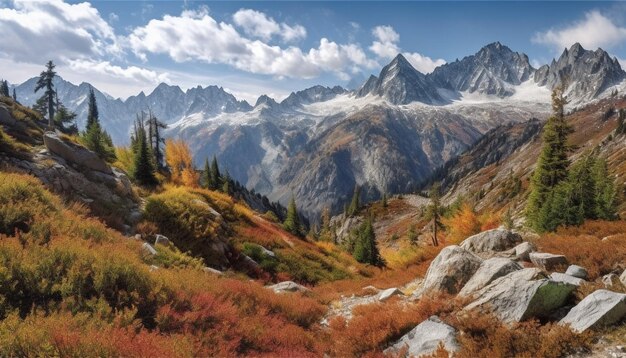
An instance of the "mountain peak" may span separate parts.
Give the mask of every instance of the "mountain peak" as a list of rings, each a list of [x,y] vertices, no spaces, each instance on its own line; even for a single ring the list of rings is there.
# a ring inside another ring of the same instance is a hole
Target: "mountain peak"
[[[257,100],[254,106],[255,107],[257,107],[261,105],[266,104],[270,107],[273,107],[278,104],[277,103],[274,99],[264,94],[265,95],[261,95]]]

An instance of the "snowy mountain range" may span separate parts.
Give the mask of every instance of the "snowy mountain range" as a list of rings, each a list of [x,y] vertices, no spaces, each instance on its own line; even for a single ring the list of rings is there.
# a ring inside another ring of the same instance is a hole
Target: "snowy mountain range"
[[[341,87],[316,86],[293,93],[280,103],[265,95],[259,97],[254,106],[215,86],[198,87],[183,91],[177,86],[161,84],[149,95],[142,93],[122,101],[94,89],[103,124],[118,145],[127,143],[129,131],[136,114],[149,109],[169,126],[166,135],[186,138],[194,152],[197,164],[215,154],[224,168],[243,184],[284,203],[294,194],[305,214],[316,214],[325,206],[339,212],[357,184],[362,186],[365,200],[379,198],[383,193],[405,192],[416,188],[438,167],[461,153],[490,130],[501,125],[545,118],[550,112],[550,91],[565,78],[570,105],[580,105],[608,95],[615,89],[625,89],[626,74],[617,61],[602,50],[588,51],[577,44],[565,50],[558,60],[536,69],[531,66],[527,56],[513,51],[498,42],[482,48],[475,54],[437,68],[430,74],[421,74],[400,54],[376,76],[372,76],[358,89],[349,91]],[[80,128],[86,119],[87,95],[91,86],[85,82],[77,86],[57,77],[56,84],[61,102],[78,113]],[[29,106],[40,95],[33,93],[36,78],[15,87],[19,101]]]

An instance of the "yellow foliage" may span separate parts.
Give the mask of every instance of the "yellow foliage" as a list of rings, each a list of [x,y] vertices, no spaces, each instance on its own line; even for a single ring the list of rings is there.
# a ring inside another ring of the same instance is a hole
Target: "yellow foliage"
[[[134,159],[134,155],[130,147],[116,147],[115,150],[117,160],[113,165],[118,168],[123,170],[128,173],[131,173],[133,165]]]
[[[190,150],[187,144],[184,140],[166,139],[165,158],[171,173],[171,180],[174,184],[192,187],[198,187],[199,175],[196,171],[193,164],[193,158]]]
[[[444,219],[443,224],[447,227],[446,242],[448,244],[457,244],[472,235],[479,233],[482,225],[479,217],[474,210],[469,204],[464,203],[458,212],[450,218]]]

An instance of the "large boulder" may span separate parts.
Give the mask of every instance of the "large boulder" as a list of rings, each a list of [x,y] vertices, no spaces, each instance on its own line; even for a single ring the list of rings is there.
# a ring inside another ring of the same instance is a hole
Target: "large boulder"
[[[585,280],[577,277],[572,276],[566,273],[559,273],[555,272],[551,274],[550,273],[550,278],[555,281],[559,282],[563,282],[571,284],[577,286],[577,287],[586,282]]]
[[[576,265],[570,265],[567,269],[565,273],[565,274],[585,280],[588,278],[588,273],[586,269],[580,266]]]
[[[557,255],[549,253],[540,253],[534,252],[530,254],[530,261],[538,267],[548,271],[552,271],[557,268],[561,266],[567,265],[567,260],[564,255]]]
[[[0,125],[14,126],[15,125],[17,121],[16,120],[11,114],[10,110],[5,106],[4,105],[0,105]]]
[[[493,229],[471,236],[463,241],[459,246],[471,252],[476,253],[501,252],[514,247],[522,241],[522,239],[520,235],[509,230],[501,229]]]
[[[431,291],[442,291],[452,294],[456,294],[470,279],[482,263],[482,259],[470,252],[456,245],[451,245],[443,249],[432,262],[428,269],[420,292],[425,293]]]
[[[620,321],[626,316],[626,294],[618,293],[601,289],[592,293],[583,299],[579,304],[572,308],[568,314],[558,323],[563,324],[569,324],[572,329],[577,332],[582,332],[588,329],[593,329],[607,326]]]
[[[479,309],[491,311],[504,322],[508,323],[519,322],[534,317],[547,317],[555,310],[562,307],[574,289],[574,285],[558,282],[548,279],[536,268],[529,268],[516,271],[497,279],[481,290],[476,293],[478,299],[468,305],[465,309]]]
[[[95,153],[82,146],[63,140],[57,133],[48,131],[50,132],[45,132],[43,137],[45,145],[50,152],[55,154],[67,161],[89,169],[109,174],[113,174],[110,166]]]
[[[267,288],[272,290],[276,293],[299,292],[307,292],[310,290],[309,289],[292,281],[285,281],[269,286],[267,286]]]
[[[515,255],[516,260],[525,261],[529,261],[530,259],[530,253],[534,252],[535,251],[533,245],[528,242],[522,242],[522,243],[514,247],[513,251],[514,257]]]
[[[405,351],[405,357],[417,357],[434,353],[438,348],[441,342],[448,352],[452,353],[461,349],[456,337],[458,332],[452,327],[444,323],[437,316],[431,316],[428,320],[424,321],[418,325],[409,332],[403,336],[395,343],[384,351],[387,354],[397,355],[400,351]]]
[[[468,296],[483,288],[498,278],[506,275],[514,271],[521,270],[522,268],[519,264],[507,258],[500,258],[496,257],[483,261],[479,268],[459,293],[459,295]]]

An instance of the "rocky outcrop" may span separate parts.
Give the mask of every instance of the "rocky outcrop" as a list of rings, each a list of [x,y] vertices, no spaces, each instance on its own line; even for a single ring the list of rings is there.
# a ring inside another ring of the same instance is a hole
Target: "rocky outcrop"
[[[468,296],[483,288],[496,279],[506,275],[514,271],[521,270],[522,268],[519,264],[507,258],[493,258],[484,260],[476,272],[459,293],[459,295]]]
[[[292,281],[285,281],[269,286],[267,286],[267,288],[272,290],[276,293],[300,292],[307,292],[310,290],[309,289]]]
[[[547,253],[538,253],[534,252],[529,254],[530,261],[538,267],[548,271],[552,271],[559,267],[564,266],[568,264],[566,257],[563,255],[558,255]]]
[[[13,126],[17,123],[16,119],[12,117],[10,110],[5,105],[1,104],[0,105],[0,125]]]
[[[573,285],[558,282],[545,278],[537,268],[532,268],[516,271],[495,280],[489,285],[476,293],[477,300],[469,304],[465,309],[478,309],[490,311],[506,323],[519,322],[534,317],[547,317],[558,308],[562,307],[574,289]]]
[[[588,278],[588,273],[586,269],[580,266],[576,265],[570,265],[567,269],[565,273],[566,274],[570,276],[576,277],[584,280]]]
[[[626,317],[626,294],[622,294],[606,290],[597,290],[586,297],[567,314],[560,322],[560,324],[568,324],[574,331],[581,332],[590,329],[594,329],[613,324]]]
[[[109,174],[113,174],[111,168],[104,160],[100,159],[96,153],[91,151],[84,147],[70,142],[63,139],[55,132],[45,132],[43,137],[45,145],[50,152],[59,156],[68,162],[93,170]]]
[[[477,254],[492,252],[500,252],[514,247],[522,241],[522,239],[520,235],[509,230],[499,229],[493,229],[476,234],[464,240],[460,245],[461,248]]]
[[[516,260],[523,261],[529,261],[530,259],[530,254],[534,251],[534,247],[528,242],[522,242],[522,243],[518,245],[513,249],[513,253],[516,259]]]
[[[452,294],[456,294],[472,277],[479,268],[483,260],[472,253],[456,245],[452,245],[443,249],[432,262],[427,271],[420,293],[426,293],[432,291],[440,291]]]
[[[460,346],[457,340],[457,331],[452,327],[444,323],[437,316],[432,316],[427,320],[419,324],[390,347],[384,353],[393,355],[404,351],[405,357],[417,357],[434,353],[438,348],[441,343],[448,352],[453,353],[459,350]]]

